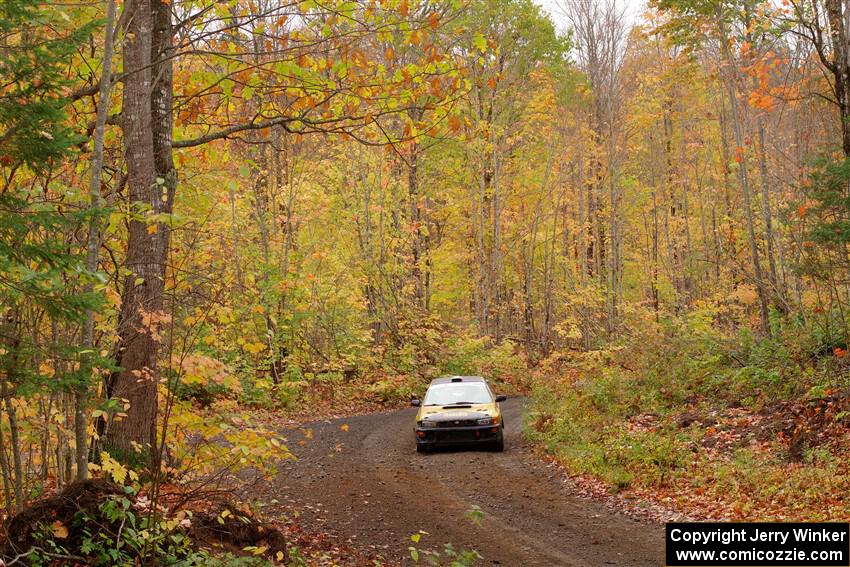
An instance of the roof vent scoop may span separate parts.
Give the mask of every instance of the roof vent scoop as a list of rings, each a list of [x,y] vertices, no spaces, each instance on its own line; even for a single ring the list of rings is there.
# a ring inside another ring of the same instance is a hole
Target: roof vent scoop
[[[461,382],[464,380],[460,377],[453,377],[451,380],[451,382],[455,383],[457,382]]]

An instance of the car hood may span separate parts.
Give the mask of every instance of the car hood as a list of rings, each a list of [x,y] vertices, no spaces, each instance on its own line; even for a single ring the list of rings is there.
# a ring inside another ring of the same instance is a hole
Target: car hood
[[[487,417],[496,416],[500,413],[496,403],[488,404],[473,404],[469,406],[458,407],[428,406],[421,407],[417,415],[417,422],[425,419],[432,421],[443,421],[477,419]]]

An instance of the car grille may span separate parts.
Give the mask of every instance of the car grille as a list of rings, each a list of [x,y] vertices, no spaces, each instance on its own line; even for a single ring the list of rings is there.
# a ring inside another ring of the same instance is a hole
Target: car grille
[[[438,443],[448,444],[455,443],[475,442],[485,439],[492,439],[495,434],[486,432],[482,434],[481,430],[477,429],[456,429],[450,430],[436,431],[434,440]]]
[[[437,422],[437,427],[457,427],[472,426],[477,425],[477,419],[461,419],[459,420],[453,420],[441,421]]]

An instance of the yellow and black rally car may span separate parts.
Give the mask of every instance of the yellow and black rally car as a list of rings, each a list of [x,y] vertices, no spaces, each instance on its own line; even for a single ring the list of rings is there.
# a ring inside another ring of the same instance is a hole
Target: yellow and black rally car
[[[481,444],[495,451],[502,451],[504,447],[504,428],[499,402],[505,401],[506,396],[493,394],[484,378],[475,376],[456,376],[435,379],[431,382],[423,400],[413,399],[410,404],[419,408],[416,418],[415,434],[418,452],[427,452],[430,448],[440,445],[473,444]]]

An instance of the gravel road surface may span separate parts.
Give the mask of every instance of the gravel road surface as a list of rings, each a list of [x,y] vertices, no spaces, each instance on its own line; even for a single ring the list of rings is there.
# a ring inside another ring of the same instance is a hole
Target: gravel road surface
[[[388,559],[409,563],[410,535],[424,530],[419,548],[438,549],[448,541],[457,548],[476,549],[484,558],[483,565],[524,566],[663,566],[663,526],[635,521],[598,502],[575,495],[558,471],[533,457],[521,439],[522,399],[510,399],[502,404],[506,428],[505,453],[470,450],[447,450],[421,455],[416,453],[413,436],[414,408],[304,424],[301,429],[285,429],[286,444],[299,460],[286,463],[272,488],[273,495],[301,510],[306,524],[324,525],[366,550],[372,550]],[[481,522],[472,522],[467,513],[475,505],[484,513]]]

